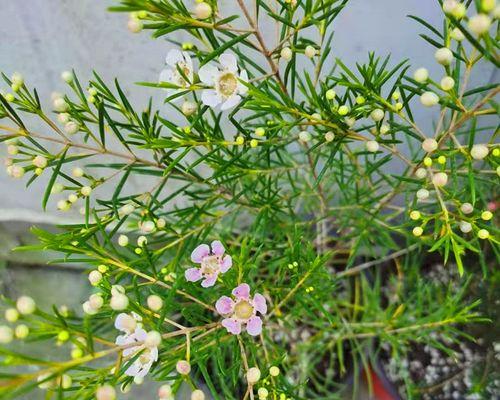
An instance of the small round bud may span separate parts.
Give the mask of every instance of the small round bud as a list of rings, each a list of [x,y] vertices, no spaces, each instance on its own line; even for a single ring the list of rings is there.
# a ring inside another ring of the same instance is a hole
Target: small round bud
[[[453,89],[454,88],[455,82],[453,78],[449,76],[446,76],[442,78],[440,82],[441,89],[445,91],[449,91]]]
[[[123,234],[119,236],[118,241],[119,246],[124,247],[128,245],[129,243],[129,239],[125,234],[124,236]]]
[[[371,119],[376,122],[377,122],[381,121],[384,117],[385,114],[383,110],[381,109],[374,109],[370,114]]]
[[[316,49],[313,46],[309,45],[307,46],[306,47],[304,53],[306,57],[311,58],[313,58],[317,53]]]
[[[127,296],[123,294],[116,294],[111,297],[110,302],[110,306],[113,310],[118,311],[119,311],[123,310],[127,308],[129,303],[129,300]]]
[[[89,186],[84,186],[80,189],[80,194],[81,192],[82,196],[87,197],[91,194],[92,190],[93,189]]]
[[[23,177],[25,173],[25,171],[23,167],[18,165],[13,165],[9,167],[8,166],[8,171],[10,171],[10,175],[14,178],[19,179]]]
[[[212,14],[212,8],[208,3],[204,2],[199,2],[201,3],[196,4],[194,11],[195,18],[202,20],[209,18]]]
[[[140,226],[141,230],[145,233],[149,233],[153,232],[156,227],[154,222],[150,220],[146,220],[148,221],[144,221]]]
[[[14,95],[10,94],[12,93],[8,93],[4,95],[4,97],[7,101],[8,102],[13,102],[15,99]]]
[[[430,167],[431,166],[433,162],[431,158],[429,157],[425,157],[423,161],[424,165],[428,167]]]
[[[469,18],[468,25],[469,29],[475,34],[479,36],[488,32],[491,26],[492,22],[491,18],[488,15],[484,14],[479,14]]]
[[[16,85],[18,86],[22,86],[24,83],[24,79],[23,75],[18,72],[14,72],[12,76],[11,77],[11,82]]]
[[[101,282],[102,278],[102,275],[98,270],[94,270],[90,272],[88,278],[91,285],[95,286],[99,284]]]
[[[486,12],[490,12],[494,10],[496,6],[496,0],[482,0],[481,3],[481,9]]]
[[[460,42],[464,40],[465,38],[464,34],[462,32],[459,28],[455,28],[451,31],[450,36],[450,37],[458,42]]]
[[[137,239],[137,245],[140,247],[142,247],[146,245],[147,243],[147,238],[144,236],[139,236]]]
[[[429,73],[427,69],[422,67],[415,70],[413,76],[414,80],[420,83],[424,83],[428,80],[429,76]]]
[[[486,229],[480,229],[477,234],[479,238],[484,240],[485,239],[489,238],[490,234],[489,233]]]
[[[420,200],[426,200],[429,196],[430,194],[428,190],[426,189],[419,189],[416,193],[417,198]]]
[[[475,144],[477,145],[473,145],[470,151],[471,157],[476,160],[481,160],[485,158],[488,154],[489,150],[487,146],[483,144]]]
[[[311,134],[307,131],[303,131],[299,132],[299,140],[304,143],[305,143],[311,140]]]
[[[446,48],[448,47],[444,47],[439,49],[435,52],[435,58],[438,63],[445,66],[450,64],[452,62],[453,58],[453,54],[450,49]]]
[[[388,133],[389,133],[390,129],[390,126],[387,124],[383,123],[380,128],[380,134],[384,135]]]
[[[76,122],[74,121],[70,121],[66,123],[64,127],[65,132],[72,135],[72,134],[76,134],[79,130],[80,129],[80,125]]]
[[[56,115],[58,120],[61,124],[66,124],[70,119],[70,115],[67,113],[60,113]]]
[[[47,165],[47,160],[44,156],[38,155],[33,159],[32,164],[35,166],[39,168],[45,168]]]
[[[274,366],[272,366],[271,368],[270,366],[269,372],[271,376],[275,377],[279,375],[280,373],[280,369],[278,367]]]
[[[435,93],[429,91],[425,92],[420,96],[420,98],[421,104],[427,107],[431,107],[437,105],[439,102],[439,98]]]
[[[163,301],[160,296],[156,295],[149,295],[147,299],[147,304],[149,309],[156,312],[161,310],[163,306]]]
[[[190,373],[191,369],[191,367],[188,361],[184,360],[179,360],[176,364],[176,369],[179,374],[183,375],[187,375]]]
[[[99,272],[103,274],[107,272],[109,268],[105,265],[104,264],[100,264],[97,269]]]
[[[61,79],[65,82],[69,84],[69,83],[73,82],[73,73],[69,71],[63,71],[61,75]]]
[[[130,18],[127,23],[127,27],[130,32],[134,33],[138,33],[142,31],[143,27],[143,22],[138,19],[132,18]]]
[[[26,315],[31,314],[36,310],[36,304],[34,300],[31,297],[27,296],[22,296],[18,298],[16,303],[16,307],[20,314]]]
[[[418,237],[422,235],[423,233],[423,228],[421,227],[416,227],[414,228],[413,228],[412,232],[414,236]]]
[[[437,160],[439,164],[444,165],[446,162],[446,157],[442,155],[440,156],[439,156]]]
[[[53,106],[56,111],[63,112],[67,111],[69,109],[69,105],[68,105],[63,97],[58,97],[53,100]]]
[[[17,326],[16,327],[14,331],[16,338],[20,339],[24,339],[27,337],[28,337],[30,331],[29,330],[28,326],[24,325],[25,324],[21,324]]]
[[[160,229],[165,228],[166,224],[166,220],[164,218],[160,218],[156,220],[156,227]]]
[[[349,128],[353,127],[355,125],[356,121],[356,119],[351,117],[352,118],[345,118],[345,122]]]
[[[260,369],[256,367],[252,367],[247,371],[246,378],[249,385],[253,385],[257,383],[260,379],[261,375]]]
[[[361,105],[365,103],[366,101],[366,99],[362,96],[358,96],[356,99],[356,103],[359,105]]]
[[[454,11],[458,4],[457,0],[444,0],[442,6],[444,13],[449,14],[450,14]]]
[[[168,399],[172,396],[173,392],[172,393],[172,388],[170,385],[166,384],[165,384],[161,386],[158,391],[158,397],[163,400],[163,399],[167,400]]]
[[[0,328],[0,343],[3,344],[7,344],[11,342],[12,342],[14,336],[13,331],[11,328],[5,325],[1,325]]]
[[[70,336],[70,335],[68,331],[63,330],[59,332],[57,336],[58,341],[63,342],[69,340]]]
[[[435,186],[440,187],[444,186],[447,184],[448,178],[447,174],[443,172],[439,172],[433,175],[432,181]]]
[[[493,215],[491,211],[483,211],[481,214],[481,219],[488,221],[492,219]]]
[[[410,212],[410,219],[415,220],[419,220],[421,217],[421,213],[418,211],[414,211]]]
[[[59,200],[57,203],[57,208],[61,211],[69,211],[71,207],[71,203],[65,200]]]
[[[460,208],[461,211],[465,214],[469,214],[473,212],[474,210],[473,205],[469,203],[463,203]]]
[[[328,100],[332,100],[336,97],[336,93],[335,90],[331,89],[330,89],[326,91],[325,96]]]
[[[115,400],[116,398],[116,392],[114,388],[110,385],[109,384],[105,384],[105,385],[99,387],[96,392],[96,400]]]
[[[194,114],[197,110],[197,106],[196,103],[189,101],[184,101],[181,108],[182,112],[185,116],[190,116]]]
[[[245,140],[243,136],[238,136],[237,138],[236,136],[235,143],[236,145],[240,145],[240,146],[244,144]]]
[[[126,204],[120,208],[120,214],[127,215],[129,215],[133,213],[135,209],[135,207],[131,204]]]
[[[415,176],[420,179],[422,179],[426,177],[427,176],[427,172],[425,168],[418,168],[415,172]]]
[[[344,105],[343,105],[338,108],[338,114],[342,116],[344,116],[348,114],[350,110],[348,106]]]
[[[19,149],[18,146],[12,144],[7,146],[7,153],[10,155],[17,155],[19,153]]]
[[[78,196],[74,194],[70,194],[68,197],[68,202],[72,203],[72,204],[74,203],[78,200]]]
[[[65,374],[61,376],[59,380],[58,380],[60,385],[63,389],[67,389],[71,387],[72,383],[72,379],[69,375]]]
[[[5,312],[5,318],[7,321],[12,323],[17,321],[19,318],[19,312],[14,308],[8,308]]]
[[[472,231],[472,227],[471,223],[465,221],[461,221],[459,225],[459,229],[464,233],[468,233]]]
[[[426,138],[422,143],[422,149],[428,153],[430,153],[434,151],[438,148],[438,142],[433,138]]]
[[[87,302],[89,306],[92,310],[98,311],[103,306],[104,302],[103,297],[98,294],[92,294],[89,298],[88,302]]]
[[[195,389],[191,394],[191,400],[205,400],[205,396],[204,392],[198,389]]]
[[[281,49],[280,54],[281,58],[282,58],[287,61],[291,60],[293,54],[292,50],[289,47],[285,47]]]
[[[367,151],[372,152],[377,152],[379,149],[379,144],[378,142],[374,140],[371,140],[366,142],[366,147]]]
[[[452,14],[455,18],[460,20],[461,19],[466,16],[467,9],[465,5],[466,4],[460,3],[459,2],[452,12]]]
[[[261,137],[265,136],[266,132],[266,131],[263,127],[259,127],[257,128],[256,128],[254,132],[257,136]]]
[[[257,394],[258,394],[259,400],[264,400],[268,397],[269,393],[267,389],[263,387],[261,387],[260,389],[259,387]]]
[[[156,331],[152,331],[148,332],[146,337],[145,342],[146,347],[157,347],[161,344],[162,338],[160,333]]]
[[[335,134],[331,131],[328,132],[324,134],[326,135],[324,137],[326,142],[332,142],[335,138]]]

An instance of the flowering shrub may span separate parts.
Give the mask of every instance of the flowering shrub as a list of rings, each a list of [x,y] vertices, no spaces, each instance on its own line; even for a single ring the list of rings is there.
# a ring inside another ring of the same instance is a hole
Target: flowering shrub
[[[8,153],[5,162],[8,175],[30,184],[41,176],[49,176],[41,206],[66,212],[79,207],[82,221],[50,232],[34,228],[41,244],[27,248],[57,251],[65,262],[85,264],[92,292],[79,311],[60,305],[51,311],[39,309],[31,296],[6,301],[5,320],[0,327],[2,361],[8,368],[0,383],[1,398],[12,398],[31,390],[44,390],[57,398],[110,400],[144,381],[158,381],[160,400],[172,400],[186,382],[192,400],[213,399],[332,399],[342,394],[342,377],[360,365],[367,371],[384,348],[395,362],[416,343],[453,353],[452,344],[463,339],[468,326],[488,321],[488,310],[479,308],[478,298],[488,299],[498,257],[498,230],[494,225],[500,149],[495,143],[498,87],[495,82],[470,86],[477,65],[500,65],[495,37],[500,11],[494,0],[461,3],[455,0],[442,1],[443,25],[433,26],[415,15],[443,73],[432,77],[426,68],[371,55],[352,70],[332,54],[333,24],[348,0],[235,0],[241,12],[230,16],[217,1],[123,0],[110,10],[130,13],[129,31],[149,30],[155,38],[170,38],[164,66],[158,65],[158,75],[139,84],[165,101],[157,108],[132,105],[118,81],[105,83],[96,72],[90,83],[82,84],[74,71],[62,73],[69,93],[52,95],[53,110],[42,109],[38,91],[29,88],[21,74],[2,75],[9,89],[0,96],[0,133]],[[12,340],[61,345],[57,360],[36,358],[12,345]],[[425,277],[429,251],[439,255],[440,269],[450,270],[453,284],[443,285]],[[434,129],[422,128],[413,115],[420,106],[436,110]],[[405,380],[405,396],[418,398],[423,383]],[[135,194],[129,180],[138,175],[149,189]],[[47,124],[43,133],[29,128],[33,116]],[[172,39],[181,30],[194,40],[180,45]]]

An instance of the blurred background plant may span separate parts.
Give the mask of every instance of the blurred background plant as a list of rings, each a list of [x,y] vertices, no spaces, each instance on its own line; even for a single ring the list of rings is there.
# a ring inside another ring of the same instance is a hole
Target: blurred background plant
[[[363,396],[359,383],[364,381],[369,393],[377,393],[380,379],[387,375],[403,398],[498,398],[496,367],[498,362],[497,327],[498,230],[495,224],[500,148],[496,145],[498,84],[483,72],[499,66],[496,36],[500,11],[493,0],[462,3],[451,0],[440,3],[440,22],[431,24],[418,15],[410,17],[419,27],[439,70],[372,53],[351,68],[334,52],[336,20],[351,6],[347,1],[238,1],[234,4],[156,0],[120,1],[109,10],[129,13],[127,28],[135,34],[145,30],[169,43],[164,70],[137,85],[162,102],[136,106],[119,80],[107,81],[97,72],[84,84],[73,70],[62,73],[67,93],[53,93],[49,110],[20,73],[4,73],[5,88],[0,97],[0,132],[8,154],[5,160],[8,175],[32,185],[45,178],[41,207],[73,215],[56,228],[33,228],[39,243],[22,246],[20,250],[49,252],[52,263],[65,270],[85,269],[93,290],[80,309],[66,306],[42,307],[27,294],[5,299],[5,323],[0,326],[3,359],[1,392],[4,397],[28,396],[107,400],[136,389],[146,378],[159,381],[159,398],[326,399]],[[61,346],[55,356],[39,350],[38,342]],[[433,124],[421,109],[435,109]]]

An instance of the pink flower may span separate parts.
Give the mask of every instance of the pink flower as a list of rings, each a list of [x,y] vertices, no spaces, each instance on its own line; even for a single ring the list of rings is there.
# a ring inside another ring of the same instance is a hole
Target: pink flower
[[[195,282],[203,278],[201,285],[203,287],[210,287],[214,285],[219,274],[227,272],[232,267],[232,259],[230,255],[224,255],[225,251],[224,247],[221,242],[216,240],[211,243],[211,248],[206,244],[201,244],[194,249],[191,255],[191,260],[195,263],[200,264],[200,268],[191,268],[185,271],[185,276],[188,281]]]
[[[267,307],[266,300],[262,294],[255,293],[252,299],[250,296],[250,288],[248,284],[242,283],[232,291],[233,299],[227,296],[220,297],[216,304],[216,309],[221,315],[225,317],[222,321],[222,325],[226,328],[228,332],[236,335],[241,333],[242,325],[246,325],[246,331],[252,336],[256,336],[260,334],[262,330],[262,319],[257,314],[258,311],[261,315],[267,314]]]

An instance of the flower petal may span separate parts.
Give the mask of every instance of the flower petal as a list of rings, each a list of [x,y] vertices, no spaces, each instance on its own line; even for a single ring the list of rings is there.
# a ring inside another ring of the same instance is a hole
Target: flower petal
[[[256,336],[260,334],[262,331],[262,320],[261,318],[257,316],[252,316],[247,322],[246,329],[248,333],[252,336]]]
[[[232,258],[230,255],[226,255],[223,259],[221,264],[220,265],[220,271],[223,273],[227,272],[231,267],[232,265]]]
[[[201,279],[202,278],[202,274],[200,269],[196,268],[191,268],[185,271],[185,277],[187,281],[191,282],[195,282]]]
[[[125,332],[127,327],[125,321],[130,318],[128,314],[124,313],[120,313],[116,318],[114,324],[115,328],[121,331]]]
[[[226,69],[232,72],[236,73],[238,68],[237,64],[237,60],[235,56],[233,54],[229,53],[225,52],[227,53],[223,53],[219,58],[219,61],[222,66]]]
[[[202,97],[201,95],[202,102],[206,105],[211,107],[215,107],[222,102],[222,98],[220,96],[215,90],[212,89],[202,90]]]
[[[249,285],[245,283],[242,283],[234,289],[233,289],[232,293],[236,298],[241,299],[247,300],[249,299],[250,289]]]
[[[184,57],[182,52],[178,49],[171,49],[167,54],[167,55],[165,60],[168,65],[174,68],[175,68],[177,63],[184,61]]]
[[[206,244],[201,244],[195,248],[191,254],[191,260],[195,263],[201,263],[203,258],[210,254],[210,249],[208,245]]]
[[[217,279],[218,275],[218,273],[215,273],[210,276],[209,276],[202,281],[201,286],[205,288],[210,287],[214,285]]]
[[[198,74],[201,81],[203,83],[209,86],[213,86],[215,81],[216,76],[219,74],[219,70],[213,63],[209,63],[204,65],[199,69]]]
[[[225,250],[223,245],[220,241],[216,240],[211,243],[212,254],[219,256],[221,256],[224,254]]]
[[[230,318],[226,318],[221,321],[222,326],[226,328],[228,332],[237,335],[241,333],[241,324],[238,320]]]
[[[234,308],[235,303],[234,302],[230,297],[226,296],[221,296],[217,301],[215,306],[218,313],[222,315],[226,315],[232,313]]]
[[[163,69],[160,73],[159,78],[159,82],[172,83],[173,79],[173,71],[170,69]]]
[[[248,87],[243,84],[244,83],[238,82],[238,93],[242,94],[246,94],[248,90]],[[241,81],[248,82],[248,75],[246,70],[244,70],[240,72],[240,74],[239,78]]]
[[[253,298],[253,304],[255,309],[263,315],[267,314],[267,307],[266,300],[264,296],[258,293],[256,293]]]
[[[241,101],[241,97],[238,95],[235,94],[230,97],[222,104],[221,109],[222,110],[226,110],[231,108],[237,105]]]
[[[135,362],[125,371],[125,375],[135,377],[139,375],[139,372],[141,368],[140,364],[136,362]]]

